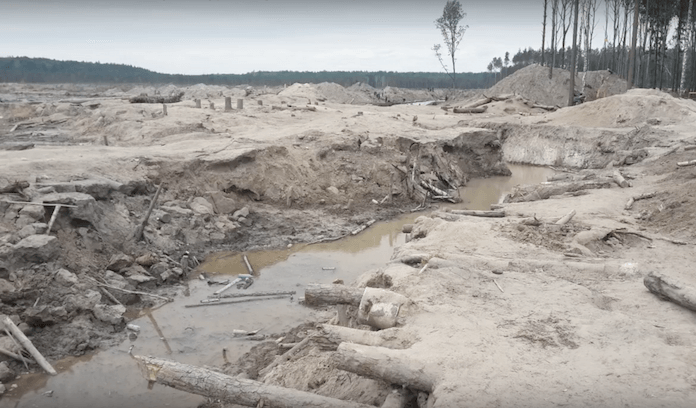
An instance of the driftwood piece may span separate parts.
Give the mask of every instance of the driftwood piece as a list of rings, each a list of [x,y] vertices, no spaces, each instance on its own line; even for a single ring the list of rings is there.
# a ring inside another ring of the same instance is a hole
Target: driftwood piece
[[[347,304],[357,306],[360,304],[364,291],[364,289],[350,287],[349,286],[333,284],[321,284],[311,283],[305,289],[305,301],[308,305]]]
[[[221,305],[226,305],[233,304],[250,302],[255,301],[269,300],[286,298],[292,295],[280,295],[276,296],[256,298],[244,299],[233,301],[220,301],[216,299],[207,299],[201,303],[195,304],[190,304],[183,306],[186,308],[190,308],[210,306]]]
[[[575,212],[577,211],[573,210],[556,222],[554,223],[557,225],[564,225],[568,223],[574,216],[577,213]]]
[[[183,391],[244,406],[252,407],[262,406],[279,407],[338,408],[375,408],[368,405],[326,397],[311,393],[282,387],[265,384],[261,382],[233,377],[203,368],[145,356],[133,356],[140,368],[142,374],[148,381],[159,383]]]
[[[461,215],[481,217],[491,217],[496,218],[505,217],[506,215],[505,211],[491,211],[469,210],[450,210],[451,214]]]
[[[1,201],[12,204],[31,205],[53,206],[58,206],[70,208],[77,208],[79,207],[75,205],[63,204],[53,203],[35,202],[9,201]]]
[[[2,354],[15,359],[22,362],[27,366],[28,363],[33,363],[34,361],[35,360],[28,359],[22,356],[5,349],[1,348],[0,349],[0,354]]]
[[[51,230],[54,223],[60,210],[63,207],[59,204],[57,204],[54,209],[53,213],[48,224],[46,232],[46,235],[50,235]]]
[[[131,103],[149,103],[153,104],[156,103],[160,104],[171,103],[175,103],[180,102],[185,92],[180,92],[170,96],[150,96],[143,94],[130,98],[129,101]]]
[[[152,200],[145,216],[141,223],[136,230],[134,234],[135,243],[142,239],[144,229],[147,224],[148,220],[157,200],[163,185],[162,182],[158,187],[158,188]]]
[[[669,277],[665,275],[654,272],[650,272],[644,279],[644,285],[653,293],[665,300],[668,300],[692,311],[696,311],[696,290],[692,287],[688,286],[677,280]]]
[[[552,106],[537,104],[532,104],[531,107],[534,108],[538,108],[549,111],[555,111],[559,108],[556,106]]]
[[[407,351],[390,349],[382,347],[376,347],[347,343],[341,343],[332,357],[337,368],[370,378],[401,385],[420,391],[432,392],[434,388],[434,381],[425,371],[424,365],[410,356]]]
[[[683,167],[696,165],[696,160],[689,160],[691,161],[678,162],[677,165],[679,167]]]
[[[361,232],[363,231],[375,223],[376,221],[377,220],[373,219],[367,222],[351,232],[351,235],[356,235]]]
[[[13,151],[19,151],[31,149],[35,147],[35,144],[30,142],[15,142],[11,143],[1,143],[0,146],[0,150]]]
[[[173,299],[151,293],[139,291],[135,291],[124,289],[114,286],[102,283],[95,280],[94,281],[98,286],[120,291],[126,293],[140,295],[149,296],[155,298],[164,300],[167,302],[172,302]]]
[[[19,342],[33,357],[36,361],[38,365],[51,375],[57,375],[57,373],[51,365],[34,346],[32,343],[14,323],[9,317],[5,317],[2,321],[5,327]]]
[[[468,108],[455,108],[453,109],[453,113],[465,114],[467,113],[471,114],[476,113],[485,113],[487,109],[487,106],[480,106],[482,107]]]
[[[684,147],[684,151],[696,150],[696,145],[689,145]]]
[[[631,197],[627,202],[624,209],[628,210],[632,208],[633,204],[637,201],[641,200],[655,197],[657,194],[657,192],[648,192],[650,193],[645,193],[638,196]]]
[[[630,186],[629,184],[620,173],[617,169],[613,174],[612,178],[616,183],[618,185],[622,188],[625,188]]]
[[[429,191],[433,194],[433,198],[443,199],[451,202],[456,204],[456,200],[448,193],[438,188],[431,184],[421,180],[420,185],[424,188]]]
[[[271,291],[267,292],[245,293],[238,293],[215,295],[211,295],[207,297],[211,298],[228,298],[251,297],[263,297],[267,296],[288,295],[295,295],[297,291]]]
[[[254,275],[254,271],[246,255],[247,254],[243,255],[243,259],[246,267],[250,275]]]

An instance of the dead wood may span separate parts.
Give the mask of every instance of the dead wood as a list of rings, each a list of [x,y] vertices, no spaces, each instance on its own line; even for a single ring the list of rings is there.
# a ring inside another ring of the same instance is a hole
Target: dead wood
[[[487,108],[487,106],[480,106],[482,107],[470,108],[455,108],[453,109],[453,113],[465,114],[484,113],[486,112]]]
[[[141,223],[136,230],[134,234],[134,239],[136,243],[141,240],[143,236],[144,229],[147,224],[150,215],[155,205],[163,185],[161,182],[152,200],[145,216]]]
[[[314,339],[315,335],[309,335],[282,355],[276,357],[276,359],[269,365],[263,369],[259,371],[259,378],[264,376],[277,366],[290,360],[293,356],[297,354],[303,349]]]
[[[627,210],[631,209],[635,201],[637,201],[645,199],[652,198],[657,195],[657,192],[651,192],[649,193],[645,193],[638,196],[631,197],[627,202],[625,206],[626,211]]]
[[[617,169],[613,174],[613,179],[621,188],[625,188],[630,186],[629,184],[620,173]]]
[[[18,142],[14,143],[4,143],[0,144],[0,150],[13,151],[19,151],[31,149],[35,147],[35,144],[30,142]]]
[[[534,108],[538,108],[543,109],[549,111],[555,111],[559,108],[556,106],[551,106],[536,104],[534,104],[530,107]]]
[[[425,371],[425,366],[411,356],[408,351],[346,343],[341,343],[332,357],[337,368],[370,378],[404,386],[421,391],[431,392],[434,388],[434,381]]]
[[[150,96],[143,94],[130,98],[129,101],[131,103],[156,103],[160,104],[171,103],[175,103],[180,102],[185,92],[179,92],[178,94],[174,94],[166,97],[160,96]]]
[[[243,299],[234,301],[220,301],[219,298],[207,299],[201,301],[201,303],[195,304],[190,304],[183,306],[186,308],[190,308],[210,306],[221,305],[226,305],[233,304],[250,302],[254,301],[269,300],[286,298],[292,295],[279,295],[277,296],[267,297],[247,299]]]
[[[387,340],[381,335],[385,332],[384,330],[373,332],[375,331],[360,330],[347,327],[325,324],[322,327],[324,333],[329,340],[333,341],[337,344],[344,342],[354,343],[371,346],[387,346]]]
[[[465,108],[476,108],[489,103],[493,101],[492,100],[491,98],[483,98],[485,99],[481,99],[471,104],[466,106]]]
[[[689,166],[696,165],[696,160],[692,160],[690,161],[678,162],[676,166],[683,167]]]
[[[271,291],[267,292],[245,293],[238,293],[215,295],[210,295],[209,298],[228,298],[249,297],[262,297],[266,296],[287,295],[292,295],[296,294],[296,291]]]
[[[357,306],[359,305],[363,295],[364,289],[349,287],[350,286],[331,284],[318,284],[314,283],[308,285],[305,290],[305,304],[316,306],[319,305],[348,304]]]
[[[51,375],[57,375],[57,373],[51,365],[35,347],[32,343],[14,323],[9,317],[5,317],[2,322],[4,325],[6,330],[14,337],[15,337],[22,347],[28,351],[36,361],[38,365]]]
[[[547,199],[552,196],[568,193],[576,193],[582,190],[593,189],[609,188],[613,186],[615,182],[611,179],[599,179],[595,180],[571,182],[553,183],[517,187],[513,189],[513,192],[507,195],[504,200],[505,203],[526,202]]]
[[[673,278],[654,272],[650,272],[644,279],[644,285],[653,293],[665,300],[668,300],[692,311],[696,311],[696,289],[692,288]]]
[[[261,400],[265,406],[276,407],[341,408],[375,408],[367,405],[349,401],[345,401],[297,390],[265,384],[261,382],[233,377],[203,368],[150,357],[134,356],[140,368],[142,374],[149,382],[156,382],[179,390],[248,407],[258,407]]]
[[[457,215],[473,216],[480,217],[491,217],[496,218],[505,217],[506,215],[505,211],[491,211],[469,210],[450,210],[451,213]]]
[[[574,211],[573,209],[572,211],[560,219],[554,224],[559,225],[564,225],[568,223],[574,216],[576,213],[575,209]]]
[[[381,406],[381,408],[402,408],[406,407],[409,401],[409,391],[402,388],[400,389],[394,389],[387,397]]]

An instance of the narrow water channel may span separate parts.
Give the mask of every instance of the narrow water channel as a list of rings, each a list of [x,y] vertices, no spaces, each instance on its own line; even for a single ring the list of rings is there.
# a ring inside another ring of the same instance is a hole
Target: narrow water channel
[[[298,245],[289,249],[254,252],[246,255],[259,276],[250,289],[254,291],[293,290],[298,292],[293,300],[282,299],[227,305],[187,308],[183,305],[196,304],[220,288],[196,279],[189,281],[190,296],[179,294],[174,302],[155,310],[150,310],[131,322],[141,327],[139,337],[133,341],[128,340],[116,347],[79,358],[67,358],[54,364],[60,375],[53,377],[40,373],[22,376],[17,382],[18,388],[0,398],[0,407],[155,407],[194,408],[204,399],[200,397],[158,385],[150,389],[127,351],[133,345],[133,354],[150,355],[196,365],[219,365],[223,363],[222,349],[227,347],[229,360],[234,361],[253,346],[252,342],[234,338],[232,331],[238,329],[250,331],[260,329],[260,334],[281,333],[313,318],[314,310],[298,305],[296,298],[303,296],[303,287],[310,282],[329,283],[338,278],[349,283],[365,271],[383,266],[390,258],[394,248],[404,243],[403,224],[411,222],[424,213],[416,213],[388,222],[377,223],[361,234],[330,243],[311,245]],[[453,207],[484,210],[517,184],[530,184],[542,182],[554,172],[550,169],[510,164],[513,176],[471,180],[460,192],[464,202]],[[217,279],[233,279],[235,275],[247,272],[240,254],[218,254],[200,268]]]

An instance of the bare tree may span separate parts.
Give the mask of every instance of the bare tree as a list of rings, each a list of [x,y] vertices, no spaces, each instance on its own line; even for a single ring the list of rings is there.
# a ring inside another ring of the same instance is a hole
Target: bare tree
[[[542,39],[541,60],[542,67],[545,63],[545,40],[546,32],[547,12],[548,0],[544,0],[544,5],[543,26]]]
[[[570,70],[570,76],[569,93],[568,106],[573,106],[575,101],[574,95],[575,81],[575,69],[577,54],[577,38],[578,24],[579,4],[579,0],[575,0],[573,6],[574,8],[572,14],[574,15],[573,20],[573,31],[572,48]]]
[[[679,88],[679,94],[685,94],[686,83],[688,54],[686,48],[683,53],[682,60],[682,71],[681,69],[682,75],[681,80]],[[688,15],[687,20],[687,33],[686,37],[690,39],[691,38],[691,34],[693,6],[693,2],[689,1]]]
[[[442,16],[435,21],[436,27],[441,31],[443,38],[448,50],[448,54],[451,58],[452,64],[452,73],[449,72],[440,52],[441,44],[436,44],[433,48],[437,57],[443,67],[452,80],[453,85],[453,89],[456,88],[456,61],[455,54],[466,30],[469,25],[460,25],[461,19],[467,15],[462,12],[462,8],[459,0],[448,0],[444,8]]]
[[[552,79],[553,75],[553,69],[555,66],[556,59],[557,25],[557,14],[558,0],[552,0],[552,37],[551,41],[552,57],[552,61],[549,68],[549,79]]]

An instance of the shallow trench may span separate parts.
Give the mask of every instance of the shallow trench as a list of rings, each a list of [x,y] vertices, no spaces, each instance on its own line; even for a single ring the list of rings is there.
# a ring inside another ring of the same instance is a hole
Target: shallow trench
[[[189,281],[190,295],[178,294],[174,302],[153,310],[143,311],[132,323],[142,328],[137,339],[125,341],[117,347],[77,358],[67,358],[53,364],[60,374],[52,378],[42,373],[24,375],[15,382],[19,387],[8,392],[0,401],[0,407],[94,407],[153,406],[191,408],[202,402],[205,398],[157,385],[150,389],[128,352],[132,345],[134,354],[157,356],[188,364],[216,366],[223,363],[222,349],[227,348],[227,359],[233,362],[252,347],[255,343],[234,338],[232,331],[238,329],[250,331],[262,328],[261,334],[279,334],[315,317],[318,312],[297,304],[297,298],[303,296],[303,287],[310,282],[329,283],[336,279],[343,279],[347,284],[368,270],[381,267],[389,260],[395,247],[403,244],[405,237],[401,232],[401,226],[424,214],[415,213],[387,222],[377,223],[361,234],[330,243],[311,245],[297,245],[287,249],[247,253],[249,260],[259,275],[250,291],[293,290],[298,291],[292,301],[285,299],[259,301],[240,304],[187,308],[183,305],[196,304],[220,288],[196,279]],[[451,207],[471,209],[487,209],[515,185],[539,183],[554,172],[548,168],[510,165],[513,176],[471,180],[460,192],[464,202]],[[224,279],[233,278],[237,274],[247,272],[240,254],[222,254],[211,259],[200,267],[213,278]]]

